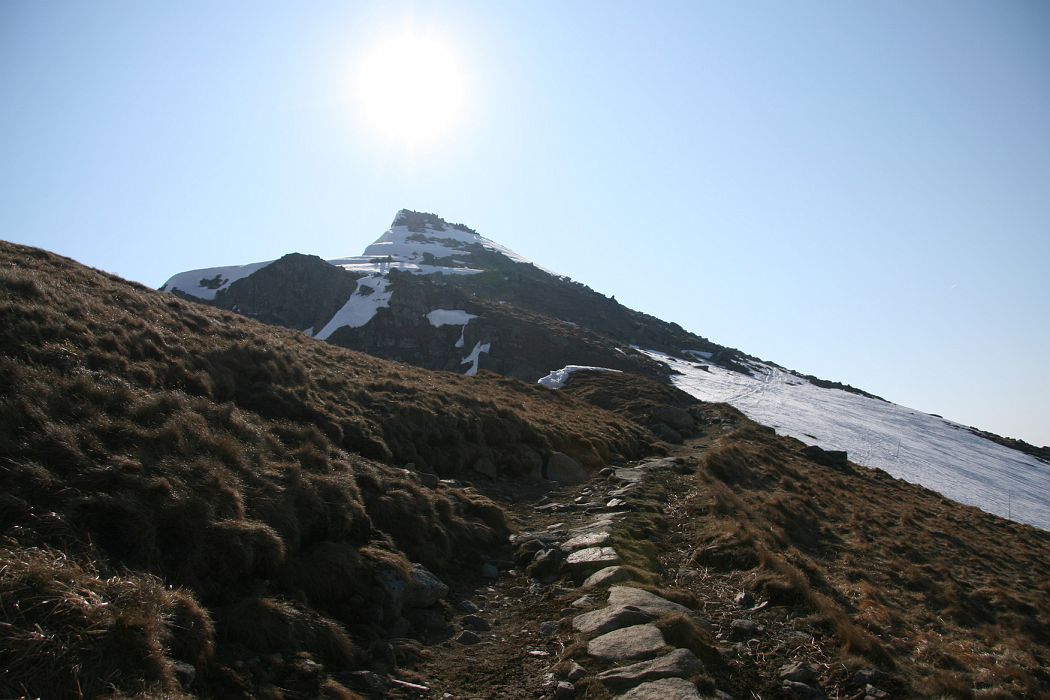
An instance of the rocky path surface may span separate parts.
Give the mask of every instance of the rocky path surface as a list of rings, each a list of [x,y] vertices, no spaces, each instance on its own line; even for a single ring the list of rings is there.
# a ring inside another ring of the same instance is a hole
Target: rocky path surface
[[[562,485],[504,497],[517,522],[511,552],[451,581],[446,611],[431,620],[422,644],[396,643],[395,668],[389,677],[357,678],[356,686],[366,697],[487,699],[570,698],[665,700],[695,698],[845,698],[868,700],[891,697],[884,676],[877,671],[849,674],[837,658],[834,640],[789,607],[752,600],[742,571],[719,572],[696,564],[691,545],[704,518],[694,505],[696,462],[718,431],[713,436],[688,444],[673,456],[605,470],[587,483]]]

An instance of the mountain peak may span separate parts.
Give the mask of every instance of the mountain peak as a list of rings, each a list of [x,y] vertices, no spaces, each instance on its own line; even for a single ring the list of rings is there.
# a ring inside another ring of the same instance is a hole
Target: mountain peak
[[[415,233],[422,233],[428,230],[441,231],[453,229],[477,235],[476,231],[462,224],[452,223],[447,222],[436,214],[425,212],[420,212],[407,209],[402,209],[397,212],[390,228],[404,227]]]
[[[514,263],[535,264],[508,248],[482,236],[473,229],[463,224],[447,222],[437,214],[401,209],[396,214],[390,228],[364,250],[362,255],[333,259],[326,262],[354,273],[375,276],[384,276],[393,270],[416,274],[474,275],[485,271],[485,265],[475,253],[483,250],[503,256]],[[236,281],[270,265],[273,261],[202,269],[177,274],[170,278],[161,289],[185,294],[210,301]],[[555,274],[541,267],[536,266],[540,271]]]

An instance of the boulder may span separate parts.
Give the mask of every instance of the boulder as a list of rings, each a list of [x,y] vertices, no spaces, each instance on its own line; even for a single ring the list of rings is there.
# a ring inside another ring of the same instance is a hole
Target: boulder
[[[808,683],[815,679],[817,675],[817,669],[811,664],[801,661],[797,661],[792,663],[786,664],[780,667],[779,672],[779,677],[784,680],[792,681],[802,683]]]
[[[612,539],[611,533],[607,530],[596,530],[577,535],[568,540],[561,545],[561,549],[567,552],[571,552],[576,550],[593,547],[598,547],[610,544]]]
[[[849,467],[848,462],[848,455],[846,451],[826,450],[814,445],[803,448],[802,452],[806,457],[819,464],[830,467],[846,471]]]
[[[667,678],[641,684],[621,695],[617,696],[615,700],[700,700],[702,697],[691,682],[681,678]]]
[[[464,628],[476,631],[489,631],[491,628],[490,624],[483,618],[474,614],[463,615],[461,620],[461,624]]]
[[[554,692],[554,698],[557,700],[567,700],[575,696],[575,688],[570,682],[564,681],[559,681],[556,686]]]
[[[548,480],[557,481],[563,483],[582,483],[588,481],[589,475],[575,459],[561,452],[552,452],[548,459],[546,470],[546,476]]]
[[[638,482],[642,480],[643,476],[643,469],[635,467],[637,468],[617,468],[614,473],[614,477],[618,480],[624,482]]]
[[[572,573],[589,573],[602,568],[620,564],[621,560],[616,550],[611,547],[591,547],[572,552],[566,559],[565,564]]]
[[[644,682],[674,677],[687,677],[704,671],[704,665],[691,651],[684,649],[676,649],[670,653],[652,660],[640,662],[602,672],[597,678],[610,688],[632,687]]]
[[[627,581],[633,579],[631,574],[624,566],[610,566],[602,569],[589,576],[581,585],[581,589],[590,589]]]
[[[557,548],[549,548],[538,551],[529,565],[527,569],[527,575],[534,578],[542,578],[557,575],[565,556],[564,552]]]
[[[799,698],[802,700],[826,700],[826,695],[818,688],[803,683],[786,680],[782,683],[782,688],[789,696]]]
[[[428,607],[447,596],[450,588],[432,573],[420,564],[413,564],[408,581],[404,590],[404,604],[409,607]]]
[[[666,614],[677,613],[690,613],[689,608],[638,588],[623,586],[614,586],[610,589],[609,600],[609,606],[634,606],[656,617]]]
[[[605,661],[615,663],[651,658],[668,649],[661,632],[654,624],[641,624],[612,631],[590,640],[587,645],[587,653],[592,657]]]
[[[574,618],[572,625],[575,630],[587,636],[604,634],[613,630],[645,623],[652,621],[654,616],[632,606],[611,607],[604,608],[585,613]]]
[[[757,637],[762,631],[762,627],[757,623],[751,620],[743,619],[734,619],[730,624],[730,634],[733,639],[745,639]]]
[[[478,643],[482,640],[477,634],[469,630],[464,630],[454,639],[459,643],[465,645],[473,645]]]

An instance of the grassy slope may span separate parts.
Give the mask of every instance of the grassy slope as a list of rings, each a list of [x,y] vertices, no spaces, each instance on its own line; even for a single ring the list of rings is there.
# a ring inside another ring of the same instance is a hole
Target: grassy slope
[[[409,560],[439,572],[495,550],[507,535],[501,510],[471,489],[425,488],[413,472],[398,468],[408,462],[450,478],[467,474],[474,464],[491,462],[504,475],[529,473],[544,453],[560,449],[589,467],[642,454],[652,437],[636,424],[558,393],[497,377],[470,379],[386,362],[143,288],[39,250],[2,243],[0,247],[0,642],[0,696],[90,697],[106,692],[180,695],[176,661],[197,667],[195,691],[224,696],[346,696],[328,672],[358,668],[370,661],[366,646],[391,624],[376,573],[405,579]]]
[[[695,518],[693,565],[733,573],[760,598],[813,613],[812,622],[835,636],[845,652],[867,659],[846,666],[879,665],[903,680],[906,697],[1002,698],[1050,696],[1050,533],[953,502],[923,487],[897,480],[880,470],[858,468],[842,471],[816,464],[801,455],[802,442],[764,432],[740,416],[741,426],[704,455],[699,485],[688,505]]]

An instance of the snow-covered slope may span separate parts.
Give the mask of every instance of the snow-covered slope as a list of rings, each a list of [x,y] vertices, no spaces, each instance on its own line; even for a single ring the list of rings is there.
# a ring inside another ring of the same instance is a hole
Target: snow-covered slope
[[[774,366],[752,362],[753,376],[681,359],[653,351],[643,351],[680,373],[673,376],[674,385],[702,400],[728,402],[755,421],[775,428],[778,432],[827,449],[846,450],[852,462],[882,469],[898,478],[923,485],[960,502],[974,505],[993,513],[1050,530],[1050,464],[974,434],[959,424],[888,402],[835,389],[822,388]]]
[[[363,255],[333,259],[329,263],[352,272],[375,276],[385,276],[392,270],[421,274],[439,274],[472,275],[484,271],[479,267],[471,265],[471,247],[478,246],[502,255],[515,262],[534,264],[513,251],[460,225],[450,224],[433,215],[401,210],[397,214],[391,227],[372,244],[366,248]],[[170,278],[161,289],[165,291],[175,291],[207,300],[215,299],[217,292],[233,283],[275,262],[268,261],[244,265],[208,268],[179,273]]]

